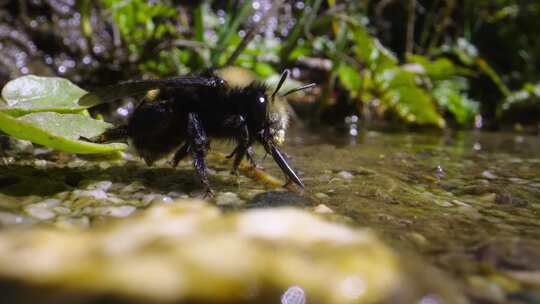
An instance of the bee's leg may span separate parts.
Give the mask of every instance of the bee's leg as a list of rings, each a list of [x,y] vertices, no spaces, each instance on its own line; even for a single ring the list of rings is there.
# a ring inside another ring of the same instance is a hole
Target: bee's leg
[[[257,169],[264,169],[263,167],[256,162],[254,158],[254,153],[253,148],[251,145],[247,148],[246,155],[246,156],[252,166]]]
[[[119,127],[115,127],[108,129],[103,133],[87,140],[94,143],[103,143],[111,141],[124,140],[128,137],[128,130],[127,126],[117,126]]]
[[[209,142],[204,129],[196,113],[188,113],[188,126],[187,128],[189,149],[192,155],[194,167],[206,192],[206,196],[213,196],[213,193],[210,187],[208,179],[207,171],[207,167],[205,161],[205,157],[209,148]]]
[[[188,155],[191,149],[190,148],[190,144],[188,143],[186,143],[176,152],[173,158],[170,163],[172,167],[176,167],[180,161]]]
[[[236,138],[238,142],[237,146],[234,150],[228,157],[235,156],[232,169],[230,174],[237,175],[238,168],[242,160],[246,154],[250,162],[254,165],[253,154],[253,150],[251,147],[252,141],[250,137],[249,130],[245,120],[241,115],[240,115],[235,118],[235,127],[240,131]]]

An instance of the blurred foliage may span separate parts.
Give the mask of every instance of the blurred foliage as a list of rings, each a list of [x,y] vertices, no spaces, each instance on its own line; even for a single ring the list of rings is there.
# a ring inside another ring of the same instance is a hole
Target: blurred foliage
[[[103,82],[110,83],[109,77],[126,78],[167,76],[232,65],[250,69],[261,79],[276,78],[284,68],[291,68],[295,77],[304,82],[318,82],[320,88],[315,111],[319,114],[337,107],[353,109],[366,121],[375,120],[379,121],[398,120],[412,125],[472,127],[477,115],[482,115],[491,124],[501,123],[505,112],[518,105],[538,103],[529,88],[540,81],[540,42],[536,37],[540,24],[540,3],[533,1],[507,0],[409,0],[405,1],[391,0],[380,1],[298,0],[187,1],[173,0],[104,0],[96,2],[85,0],[69,7],[72,16],[80,11],[80,31],[90,45],[82,48],[79,60],[84,59],[86,49],[93,50],[90,55],[100,69],[87,70],[78,78],[83,85],[88,81],[95,85],[100,81],[100,77],[85,77],[90,73],[104,73]],[[54,9],[36,12],[29,9],[23,10],[24,6],[53,7],[53,0],[37,4],[31,1],[21,1],[19,5],[9,3],[7,12],[19,19],[45,17],[52,21],[67,17]],[[526,102],[517,101],[524,92],[530,92]],[[105,49],[100,53],[96,53],[96,46]],[[15,20],[7,18],[8,24],[16,24]],[[65,42],[70,38],[60,35]]]
[[[85,107],[78,105],[78,101],[86,92],[65,79],[54,77],[39,77],[30,75],[18,78],[8,82],[2,91],[2,98],[0,98],[0,130],[18,139],[26,140],[62,151],[85,154],[109,153],[125,149],[126,145],[117,143],[105,144],[95,144],[81,139],[97,136],[113,125],[91,118],[86,111]]]

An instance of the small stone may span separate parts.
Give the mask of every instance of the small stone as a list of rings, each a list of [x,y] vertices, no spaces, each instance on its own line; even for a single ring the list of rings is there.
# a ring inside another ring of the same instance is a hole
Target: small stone
[[[216,204],[219,206],[235,206],[242,205],[246,202],[242,200],[241,200],[236,193],[228,192],[224,192],[226,193],[220,193],[216,198]]]
[[[107,191],[112,186],[112,182],[110,181],[101,181],[99,182],[93,183],[87,186],[86,188],[90,190],[94,189],[99,190]]]
[[[529,181],[519,178],[518,178],[512,177],[514,178],[509,178],[509,181],[514,182],[512,183],[523,185],[523,184],[527,184],[528,182]]]
[[[52,211],[59,215],[67,215],[71,213],[71,211],[70,209],[66,207],[59,206],[57,207],[52,208]]]
[[[46,168],[47,166],[47,161],[42,159],[38,159],[34,161],[34,166],[38,168]]]
[[[148,204],[152,202],[158,195],[159,194],[150,193],[152,194],[147,194],[142,196],[142,199],[143,203]]]
[[[122,199],[115,196],[110,195],[107,197],[107,201],[111,202],[113,204],[120,205],[118,204],[123,204],[125,201]]]
[[[487,178],[485,179],[493,180],[499,178],[491,172],[487,170],[486,170],[482,172],[482,177]]]
[[[315,197],[322,200],[328,199],[329,197],[328,195],[322,192],[319,192],[315,194]]]
[[[38,219],[42,220],[46,220],[51,219],[55,217],[55,213],[52,211],[47,208],[49,208],[46,203],[38,203],[25,206],[24,211],[27,213],[31,216]]]
[[[337,173],[338,176],[348,181],[350,181],[354,176],[353,174],[347,171],[341,171]]]
[[[320,175],[318,178],[319,181],[322,182],[329,182],[331,180],[331,176],[327,175]]]
[[[70,168],[75,168],[84,166],[86,163],[85,161],[81,160],[76,160],[68,162],[67,167]]]
[[[33,204],[36,205],[41,205],[45,208],[50,208],[58,206],[62,203],[61,202],[59,199],[50,198],[52,199],[47,199],[40,202]]]
[[[96,199],[105,199],[107,198],[107,194],[102,190],[98,189],[93,189],[95,190],[77,190],[73,191],[73,195],[75,198],[80,197],[92,197]]]
[[[136,207],[129,205],[122,205],[124,206],[107,207],[100,210],[103,215],[106,215],[114,217],[125,217],[129,215],[135,211]]]
[[[469,208],[471,208],[471,205],[468,204],[458,200],[452,200],[452,204],[453,204],[457,206]]]
[[[145,189],[144,185],[143,185],[139,182],[133,182],[124,187],[121,191],[123,193],[132,193]]]
[[[444,207],[452,207],[453,205],[453,204],[447,201],[441,200],[439,200],[435,199],[434,202],[436,204],[439,206]]]
[[[319,204],[319,205],[315,207],[314,211],[315,213],[324,214],[330,214],[335,212],[330,208],[327,206],[323,204]]]
[[[417,245],[423,247],[425,247],[430,244],[429,243],[427,239],[421,234],[417,232],[412,232],[408,233],[409,238]]]

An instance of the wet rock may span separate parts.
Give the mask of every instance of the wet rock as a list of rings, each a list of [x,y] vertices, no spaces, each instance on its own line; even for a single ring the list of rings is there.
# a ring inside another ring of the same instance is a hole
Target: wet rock
[[[319,192],[314,195],[314,196],[319,199],[322,200],[330,199],[328,198],[330,197],[326,194],[322,192]]]
[[[129,215],[135,211],[136,207],[135,206],[127,205],[122,205],[124,206],[106,207],[97,208],[96,213],[101,214],[106,216],[119,217],[125,217]]]
[[[524,199],[510,193],[497,193],[495,197],[494,202],[497,204],[507,205],[511,205],[517,207],[526,207],[528,204],[527,200]]]
[[[94,189],[92,190],[74,190],[72,194],[73,198],[90,197],[96,199],[106,199],[108,194],[104,191],[100,189]]]
[[[311,303],[373,303],[400,296],[405,282],[408,289],[402,295],[412,302],[425,295],[400,269],[397,256],[368,231],[353,229],[321,220],[304,211],[288,208],[250,210],[242,213],[222,214],[215,208],[198,201],[180,201],[173,205],[155,207],[132,217],[106,225],[94,230],[73,230],[42,228],[27,230],[0,231],[0,274],[2,278],[10,278],[40,286],[55,286],[42,294],[53,296],[68,289],[71,295],[78,294],[80,299],[108,293],[118,299],[145,299],[146,303],[195,301],[206,302],[242,302],[257,303],[274,298],[298,299],[293,292],[286,293],[294,285],[302,289],[308,299],[316,299]]]
[[[287,206],[306,207],[312,205],[311,201],[306,197],[293,192],[269,191],[256,195],[252,200],[248,202],[247,207],[252,208],[263,208],[280,207]]]
[[[491,172],[487,170],[486,170],[482,172],[482,177],[483,177],[489,180],[494,180],[498,178],[496,175]]]
[[[341,171],[337,173],[338,176],[343,179],[349,181],[353,179],[354,177],[355,176],[351,173],[347,171]]]
[[[37,203],[28,205],[24,208],[25,212],[29,215],[37,219],[44,220],[48,220],[54,218],[56,215],[52,209],[60,204],[60,201],[55,199],[49,199],[42,202]]]
[[[323,214],[327,214],[334,213],[334,211],[330,208],[327,206],[323,204],[319,204],[314,208],[314,212],[316,213]]]
[[[216,204],[219,206],[239,206],[245,204],[245,203],[246,202],[239,198],[239,197],[236,193],[230,192],[225,192],[217,195],[216,200]]]

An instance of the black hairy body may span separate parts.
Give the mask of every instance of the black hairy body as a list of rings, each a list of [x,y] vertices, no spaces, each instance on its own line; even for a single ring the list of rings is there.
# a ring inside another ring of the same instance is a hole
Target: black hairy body
[[[127,125],[110,129],[100,136],[91,140],[95,142],[103,142],[129,138],[140,156],[149,164],[174,152],[172,163],[175,167],[186,156],[191,155],[194,167],[207,193],[211,193],[207,175],[205,157],[210,147],[210,138],[232,139],[237,145],[229,157],[234,157],[232,172],[236,173],[238,167],[243,158],[247,157],[254,166],[252,146],[255,142],[262,144],[266,151],[271,155],[290,181],[303,188],[303,184],[291,167],[277,146],[274,136],[281,131],[275,128],[283,117],[269,115],[268,110],[271,101],[266,94],[267,86],[255,82],[246,87],[240,88],[229,87],[221,78],[211,75],[206,77],[198,76],[187,76],[169,79],[126,82],[101,89],[84,96],[81,102],[95,102],[95,97],[105,102],[119,98],[132,95],[153,89],[160,89],[153,101],[143,100],[129,119]],[[273,97],[287,76],[285,73]]]

